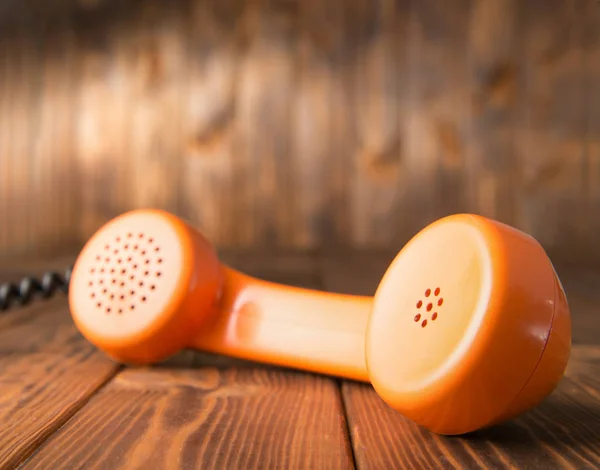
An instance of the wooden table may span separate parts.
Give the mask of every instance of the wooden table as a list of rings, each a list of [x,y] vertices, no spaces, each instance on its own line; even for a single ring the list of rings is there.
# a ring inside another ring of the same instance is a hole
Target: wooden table
[[[277,468],[330,469],[535,468],[600,468],[600,346],[600,320],[598,316],[600,274],[567,269],[562,276],[573,311],[574,347],[566,376],[556,391],[538,408],[511,422],[464,437],[442,437],[421,429],[385,405],[368,385],[188,351],[152,368],[124,368],[108,360],[81,337],[71,322],[66,301],[63,295],[0,315],[0,468],[52,469],[135,468],[270,469]],[[262,278],[340,292],[371,294],[392,255],[358,254],[335,259],[289,254],[268,257],[230,254],[226,258],[231,265]],[[36,262],[0,271],[0,281],[53,265]]]

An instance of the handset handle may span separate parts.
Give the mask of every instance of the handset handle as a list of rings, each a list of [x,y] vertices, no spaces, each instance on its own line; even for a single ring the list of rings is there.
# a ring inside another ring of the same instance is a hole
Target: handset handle
[[[365,336],[369,316],[373,303],[373,297],[331,293],[277,284],[249,276],[223,265],[225,281],[218,312],[203,327],[190,346],[192,348],[254,361],[368,382],[369,378],[365,360]]]

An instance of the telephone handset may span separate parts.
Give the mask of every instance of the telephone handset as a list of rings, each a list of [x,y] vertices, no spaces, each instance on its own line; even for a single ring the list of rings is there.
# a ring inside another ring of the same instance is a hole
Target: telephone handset
[[[532,237],[510,226],[477,215],[461,214],[444,217],[424,228],[400,251],[387,270],[373,297],[336,294],[282,285],[250,277],[221,263],[209,242],[186,222],[164,211],[145,209],[128,212],[110,221],[90,238],[74,264],[68,291],[70,308],[76,326],[91,343],[120,363],[155,364],[185,347],[370,383],[383,400],[406,417],[438,434],[463,434],[513,418],[539,404],[554,389],[564,374],[571,348],[571,324],[568,304],[556,272],[541,245]]]

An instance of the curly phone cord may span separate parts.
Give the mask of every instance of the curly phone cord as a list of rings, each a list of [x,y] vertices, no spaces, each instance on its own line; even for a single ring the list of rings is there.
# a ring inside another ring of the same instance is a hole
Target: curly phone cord
[[[49,298],[59,291],[67,294],[72,271],[72,267],[68,267],[62,274],[50,271],[45,273],[39,278],[30,276],[23,278],[19,283],[9,283],[0,284],[0,311],[5,311],[15,305],[25,305],[31,302],[37,296],[44,298]]]

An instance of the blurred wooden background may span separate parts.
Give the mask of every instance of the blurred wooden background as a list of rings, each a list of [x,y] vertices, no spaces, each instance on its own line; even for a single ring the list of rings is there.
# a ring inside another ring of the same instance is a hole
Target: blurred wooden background
[[[395,0],[270,1],[212,0],[51,0],[11,0],[0,3],[0,254],[51,251],[83,242],[104,222],[125,210],[146,206],[161,207],[193,221],[219,246],[245,249],[271,247],[306,249],[396,249],[432,220],[451,213],[469,211],[489,216],[530,232],[551,252],[570,257],[600,257],[600,3],[595,0]]]

